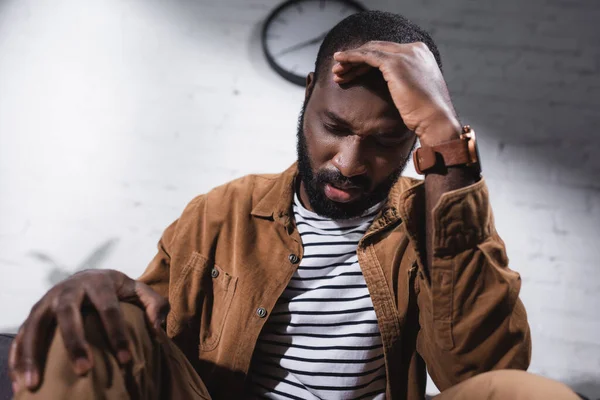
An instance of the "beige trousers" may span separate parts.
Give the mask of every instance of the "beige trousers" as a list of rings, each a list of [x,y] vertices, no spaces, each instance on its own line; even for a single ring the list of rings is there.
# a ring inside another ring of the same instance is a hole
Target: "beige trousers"
[[[129,304],[121,303],[132,341],[132,349],[133,361],[128,368],[122,368],[111,354],[103,332],[102,324],[97,316],[89,315],[84,318],[86,336],[93,350],[94,358],[94,368],[84,377],[77,376],[73,371],[60,334],[55,334],[49,351],[41,387],[36,392],[20,391],[15,395],[15,400],[44,399],[75,399],[79,400],[106,399],[141,399],[162,400],[166,399],[181,400],[211,399],[205,386],[183,353],[162,331],[157,338],[152,332],[141,309]],[[433,399],[438,400],[549,400],[553,399],[578,400],[578,396],[563,384],[522,371],[502,370],[481,374],[465,381],[443,392]]]

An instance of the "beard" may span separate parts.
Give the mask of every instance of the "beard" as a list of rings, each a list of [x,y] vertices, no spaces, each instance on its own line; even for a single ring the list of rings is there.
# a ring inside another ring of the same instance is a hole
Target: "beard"
[[[332,219],[349,219],[359,217],[367,210],[387,198],[391,189],[398,179],[408,162],[408,155],[401,165],[371,191],[372,181],[367,176],[361,175],[350,177],[343,176],[338,169],[314,171],[311,164],[311,158],[309,154],[303,127],[304,115],[307,103],[305,100],[299,118],[297,132],[297,152],[299,176],[307,193],[310,205],[314,212],[321,216]],[[338,187],[353,186],[360,188],[366,194],[356,200],[346,203],[332,201],[325,195],[324,188],[327,184]]]

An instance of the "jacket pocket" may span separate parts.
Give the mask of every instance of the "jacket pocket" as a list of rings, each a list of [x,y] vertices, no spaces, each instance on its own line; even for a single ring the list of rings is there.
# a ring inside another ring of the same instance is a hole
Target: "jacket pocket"
[[[198,334],[198,351],[209,351],[215,349],[219,342],[233,298],[236,288],[237,278],[230,275],[211,260],[196,252],[192,252],[170,290],[169,300],[171,304],[171,310],[167,324],[168,332],[170,337],[178,336],[184,329]]]
[[[200,322],[199,343],[200,350],[205,352],[213,350],[217,347],[229,312],[235,291],[237,282],[237,278],[230,275],[217,265],[214,264],[210,265],[205,270],[205,285],[206,289],[200,301],[202,301]]]

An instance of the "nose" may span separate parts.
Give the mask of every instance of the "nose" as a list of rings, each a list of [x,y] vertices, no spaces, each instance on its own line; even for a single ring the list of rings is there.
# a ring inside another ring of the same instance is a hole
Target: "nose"
[[[339,170],[341,174],[348,178],[365,174],[368,169],[362,153],[360,136],[348,136],[337,153],[333,158],[332,162],[335,167]]]

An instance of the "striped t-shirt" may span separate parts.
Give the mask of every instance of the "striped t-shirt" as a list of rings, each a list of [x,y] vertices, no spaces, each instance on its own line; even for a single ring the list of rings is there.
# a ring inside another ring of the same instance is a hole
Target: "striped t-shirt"
[[[250,372],[251,386],[254,395],[259,398],[280,399],[385,399],[386,378],[381,337],[373,304],[357,259],[357,245],[381,207],[381,203],[366,211],[362,217],[346,220],[333,220],[322,217],[304,208],[295,195],[293,209],[297,227],[303,242],[304,255],[290,282],[274,308],[259,337]]]

